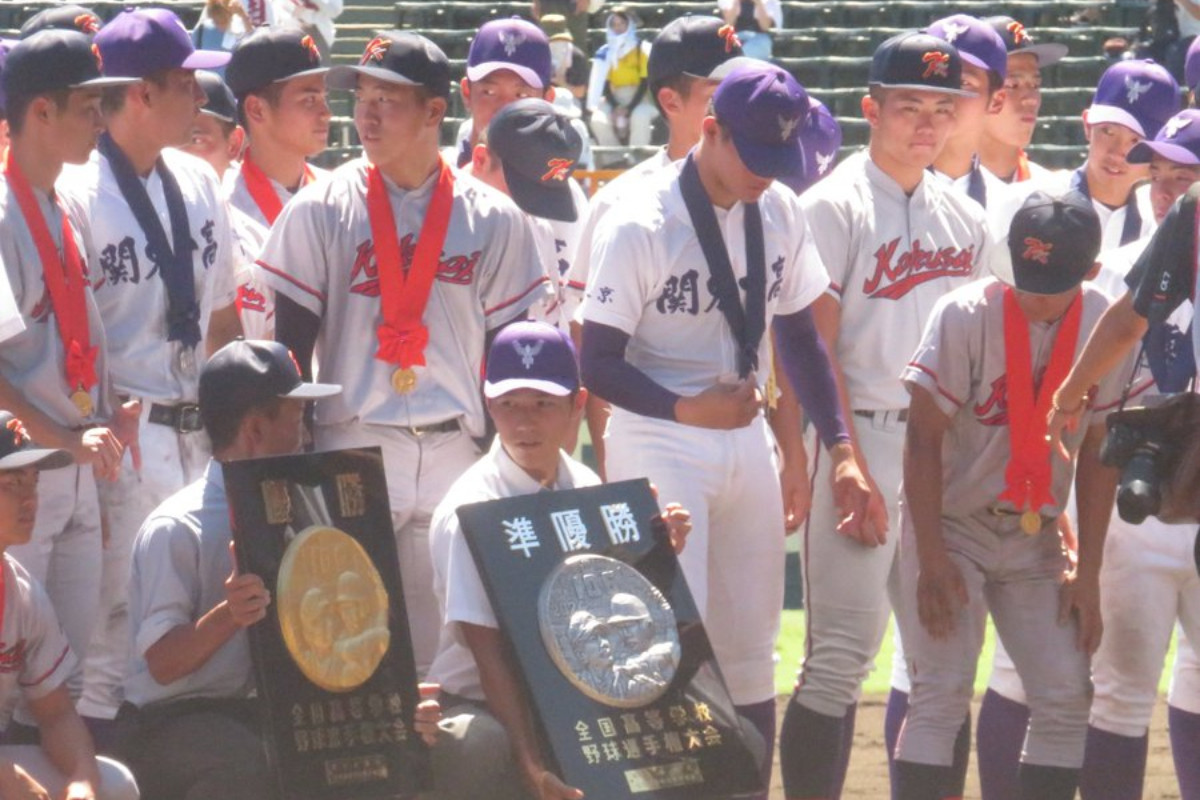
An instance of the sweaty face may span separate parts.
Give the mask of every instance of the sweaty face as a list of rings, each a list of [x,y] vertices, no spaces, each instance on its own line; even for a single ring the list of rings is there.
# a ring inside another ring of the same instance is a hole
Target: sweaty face
[[[1200,165],[1186,165],[1177,163],[1155,153],[1150,164],[1150,197],[1156,221],[1161,222],[1173,203],[1188,190],[1193,183],[1200,179]]]
[[[269,103],[263,103],[264,125],[270,129],[272,138],[277,144],[306,157],[320,153],[327,145],[331,114],[326,99],[324,76],[320,74],[291,79],[283,83],[278,103],[273,106]]]
[[[1130,165],[1126,159],[1130,149],[1143,138],[1126,126],[1114,123],[1102,123],[1095,125],[1087,125],[1085,116],[1085,129],[1089,142],[1087,159],[1089,186],[1094,196],[1101,184],[1114,194],[1123,197],[1131,190],[1136,182],[1149,174],[1146,165]]]
[[[998,113],[987,116],[986,131],[993,138],[1012,148],[1026,148],[1031,141],[1036,127],[1041,101],[1041,76],[1036,56],[1027,53],[1009,56],[1005,81],[1003,103]]]
[[[360,74],[355,95],[354,120],[363,148],[371,162],[380,166],[403,161],[412,150],[415,143],[429,137],[432,129],[434,138],[442,116],[435,106],[439,103],[444,110],[444,102],[439,100],[426,100],[416,87],[397,84]]]
[[[549,90],[535,88],[527,83],[514,72],[506,69],[497,69],[478,81],[463,81],[463,96],[472,118],[472,128],[475,132],[484,130],[498,111],[516,100],[528,98],[545,98]]]
[[[892,165],[907,169],[928,167],[937,158],[954,128],[956,115],[956,101],[954,96],[943,93],[919,90],[891,89],[879,91],[879,101],[871,97],[864,98],[864,111],[872,130],[871,149],[873,157],[885,167]]]

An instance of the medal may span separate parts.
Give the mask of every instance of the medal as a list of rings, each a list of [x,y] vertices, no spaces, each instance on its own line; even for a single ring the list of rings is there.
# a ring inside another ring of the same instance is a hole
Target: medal
[[[392,373],[391,380],[392,387],[396,393],[403,395],[409,394],[414,391],[417,385],[417,376],[415,372],[412,368],[399,368]]]
[[[1020,528],[1026,534],[1032,536],[1037,534],[1041,531],[1042,525],[1042,518],[1040,514],[1032,510],[1027,510],[1020,515]]]
[[[87,391],[80,389],[70,395],[70,399],[83,417],[87,418],[92,416],[94,410],[94,406],[90,395]]]

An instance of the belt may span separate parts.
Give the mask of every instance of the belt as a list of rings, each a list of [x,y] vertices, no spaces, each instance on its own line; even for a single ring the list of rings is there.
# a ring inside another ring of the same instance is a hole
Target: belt
[[[856,409],[852,412],[855,416],[874,420],[885,421],[890,415],[891,421],[902,422],[907,422],[909,410],[906,408],[895,410],[868,410]]]
[[[200,408],[197,404],[161,405],[156,403],[151,405],[148,420],[151,423],[167,426],[182,434],[202,431],[204,426],[200,414]]]
[[[453,418],[441,422],[417,426],[401,426],[400,430],[417,437],[429,434],[455,432],[460,430],[459,418]]]

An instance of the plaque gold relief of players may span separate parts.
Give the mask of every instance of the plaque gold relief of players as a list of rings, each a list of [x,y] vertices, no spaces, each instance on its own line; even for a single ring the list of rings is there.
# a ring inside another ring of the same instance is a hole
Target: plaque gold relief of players
[[[571,684],[594,700],[622,708],[637,708],[660,698],[670,685],[681,657],[676,618],[665,596],[636,569],[614,558],[590,554],[569,557],[549,574],[541,589],[538,606],[539,624],[543,641],[555,664]]]
[[[344,692],[360,686],[374,673],[389,647],[388,596],[381,577],[363,548],[356,540],[336,528],[313,526],[302,531],[288,546],[281,564],[276,594],[281,631],[289,652],[306,677],[321,688],[331,691]]]

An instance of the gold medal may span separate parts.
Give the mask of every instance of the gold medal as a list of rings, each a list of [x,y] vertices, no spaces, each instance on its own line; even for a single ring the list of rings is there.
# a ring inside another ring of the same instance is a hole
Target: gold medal
[[[417,376],[415,372],[412,368],[398,368],[393,373],[391,377],[391,383],[394,391],[401,395],[405,395],[414,391],[417,385]]]
[[[83,417],[91,417],[94,410],[94,406],[90,394],[81,388],[70,395],[70,399]]]
[[[1032,510],[1027,510],[1020,515],[1020,527],[1023,532],[1028,535],[1036,535],[1041,531],[1042,525],[1042,518],[1040,514]]]

